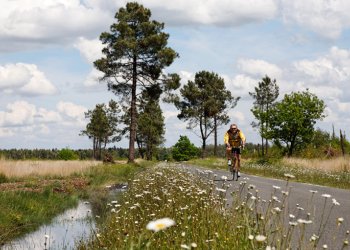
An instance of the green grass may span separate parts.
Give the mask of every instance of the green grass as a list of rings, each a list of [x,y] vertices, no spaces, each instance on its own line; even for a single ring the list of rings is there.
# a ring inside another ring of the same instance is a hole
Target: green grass
[[[15,192],[9,191],[0,192],[0,243],[6,242],[25,233],[32,231],[38,228],[41,224],[49,222],[55,215],[64,211],[65,209],[76,205],[78,201],[78,197],[74,195],[69,195],[61,193],[54,193],[49,185],[43,192],[37,193],[38,192],[20,191]]]
[[[305,168],[298,166],[289,166],[283,165],[280,161],[276,160],[272,161],[244,160],[241,166],[241,172],[248,174],[250,174],[267,177],[271,177],[281,179],[285,179],[284,174],[288,173],[293,175],[296,177],[292,181],[315,184],[345,189],[350,189],[350,171],[323,171]],[[196,159],[188,161],[188,164],[191,164],[211,169],[227,169],[227,165],[226,159],[220,158],[207,158],[203,159]]]
[[[93,167],[82,174],[76,174],[66,177],[54,177],[30,176],[23,178],[0,178],[5,183],[9,183],[13,181],[21,181],[23,188],[20,190],[8,190],[0,192],[0,245],[24,234],[32,231],[38,228],[42,224],[50,222],[53,218],[67,209],[76,205],[79,199],[89,199],[93,204],[94,212],[99,213],[103,210],[105,201],[108,197],[108,193],[105,187],[107,185],[126,182],[133,177],[135,173],[144,170],[148,163],[143,163],[139,164],[114,164],[100,165]],[[76,188],[72,185],[64,186],[61,181],[72,179],[78,177],[84,180],[89,184],[82,189]],[[51,179],[58,179],[40,189],[41,185]]]

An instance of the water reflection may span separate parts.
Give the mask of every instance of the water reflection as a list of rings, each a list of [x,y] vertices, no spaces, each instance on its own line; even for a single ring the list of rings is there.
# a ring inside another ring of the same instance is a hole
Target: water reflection
[[[91,213],[91,206],[86,202],[80,202],[76,208],[67,210],[62,214],[55,218],[50,225],[41,226],[38,230],[8,244],[3,246],[1,249],[12,250],[20,250],[51,249],[49,250],[58,249],[73,249],[76,241],[88,239],[95,226]]]

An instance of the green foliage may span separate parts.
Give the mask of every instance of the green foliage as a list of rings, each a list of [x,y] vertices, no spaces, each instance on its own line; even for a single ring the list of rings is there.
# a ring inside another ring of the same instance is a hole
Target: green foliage
[[[186,136],[180,136],[180,138],[178,141],[174,146],[172,150],[172,155],[174,160],[179,161],[186,161],[194,158],[198,156],[199,152],[199,150],[194,144],[190,142],[189,138]]]
[[[8,182],[8,178],[4,175],[6,174],[0,173],[0,184],[3,183],[4,183]]]
[[[270,113],[271,108],[272,109],[273,105],[279,94],[279,88],[277,84],[276,85],[276,80],[271,81],[271,79],[266,75],[262,80],[262,81],[258,83],[258,87],[255,87],[255,92],[248,93],[254,98],[254,105],[251,111],[256,118],[257,122],[252,122],[252,126],[258,128],[261,136],[262,143],[261,151],[263,155],[267,154],[268,143],[267,140],[271,138],[269,138],[267,132],[269,128],[271,118]],[[263,139],[265,139],[265,144],[263,140]]]
[[[229,90],[226,89],[224,80],[217,73],[205,71],[201,71],[196,73],[194,81],[189,81],[180,91],[183,100],[178,100],[174,103],[176,107],[180,112],[178,118],[185,121],[188,121],[188,128],[192,129],[199,127],[202,143],[202,156],[204,156],[206,145],[206,141],[211,134],[216,131],[217,127],[229,123],[229,118],[227,114],[228,109],[235,107],[239,98],[234,98]]]
[[[121,111],[118,105],[114,100],[110,100],[107,107],[105,104],[97,104],[94,110],[90,110],[85,113],[85,118],[89,119],[89,122],[86,126],[85,130],[81,131],[81,135],[85,135],[89,137],[93,142],[93,150],[95,159],[102,159],[102,147],[104,150],[108,143],[116,142],[121,140],[120,131],[117,126],[119,122],[119,117],[118,115]]]
[[[63,148],[65,149],[61,149],[58,153],[58,159],[63,160],[75,160],[79,159],[79,156],[72,150],[68,148]]]
[[[324,112],[325,106],[323,101],[313,94],[308,91],[297,92],[285,95],[283,100],[277,103],[270,112],[271,117],[269,126],[268,137],[274,139],[277,143],[284,144],[287,150],[287,153],[290,157],[297,148],[302,148],[312,140],[314,132],[314,126],[316,121],[325,117]]]
[[[136,137],[139,148],[139,152],[144,159],[144,154],[145,152],[147,160],[151,160],[156,153],[158,146],[164,142],[165,126],[161,108],[160,109],[159,100],[160,92],[159,88],[148,88],[147,91],[143,91],[140,99],[140,103],[138,111],[138,116],[137,137]]]

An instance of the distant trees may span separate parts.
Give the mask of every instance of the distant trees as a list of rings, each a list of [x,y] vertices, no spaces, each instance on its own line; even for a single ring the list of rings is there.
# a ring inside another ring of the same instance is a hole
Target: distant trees
[[[229,122],[229,118],[227,114],[227,110],[234,107],[239,99],[232,96],[230,91],[226,89],[224,80],[215,73],[206,71],[201,71],[196,73],[194,81],[190,81],[180,89],[181,98],[174,102],[176,107],[180,112],[177,118],[188,122],[188,128],[193,130],[194,128],[199,127],[200,132],[200,136],[202,140],[202,156],[203,158],[206,146],[206,141],[213,132],[215,133],[215,149],[217,145],[217,127],[223,124],[227,124]]]
[[[82,130],[80,135],[86,135],[92,140],[93,144],[93,155],[95,159],[101,159],[102,155],[102,148],[105,149],[107,144],[121,140],[120,133],[120,129],[118,129],[119,118],[119,114],[121,111],[118,105],[115,101],[111,100],[108,104],[108,107],[104,104],[97,104],[94,109],[89,111],[85,113],[85,118],[89,119],[88,123],[85,130]]]
[[[189,138],[186,136],[181,136],[180,134],[180,137],[177,143],[173,146],[172,153],[173,159],[177,161],[185,161],[189,160],[198,156],[199,152],[198,148],[194,146],[194,144],[190,142]]]
[[[315,95],[311,93],[307,90],[302,92],[294,92],[285,95],[282,101],[276,103],[270,111],[269,130],[268,132],[272,139],[274,139],[276,143],[283,144],[286,146],[288,156],[291,156],[295,150],[309,143],[313,139],[314,131],[314,126],[316,121],[325,117],[324,112],[325,106],[324,102]]]
[[[279,88],[277,84],[275,79],[271,81],[271,78],[266,75],[261,82],[259,82],[257,87],[255,87],[254,92],[249,92],[249,95],[253,97],[254,101],[253,109],[252,107],[251,111],[258,122],[252,122],[252,127],[258,127],[261,138],[261,144],[262,156],[267,155],[268,151],[268,141],[269,137],[267,132],[268,132],[272,117],[270,114],[270,112],[273,107],[275,101],[279,95]],[[265,138],[265,143],[263,142]]]
[[[104,74],[101,80],[107,82],[109,90],[119,96],[121,101],[130,108],[128,112],[130,116],[129,131],[129,162],[133,162],[135,157],[135,150],[134,146],[136,138],[137,118],[137,98],[138,92],[157,83],[164,92],[174,86],[172,81],[167,81],[170,79],[161,73],[163,69],[171,64],[178,55],[175,51],[167,46],[167,42],[169,35],[163,32],[164,24],[150,19],[151,15],[150,10],[135,2],[126,3],[126,8],[120,8],[115,17],[118,21],[110,26],[110,32],[103,32],[99,38],[106,47],[102,50],[104,56],[94,62],[95,67]]]

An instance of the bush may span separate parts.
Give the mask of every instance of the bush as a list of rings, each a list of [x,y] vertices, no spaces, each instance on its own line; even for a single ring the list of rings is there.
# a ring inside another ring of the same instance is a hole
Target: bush
[[[179,161],[186,161],[195,158],[199,155],[200,150],[192,143],[190,141],[188,137],[186,136],[180,136],[180,138],[176,144],[174,146],[172,150],[172,155],[174,160]]]
[[[61,160],[75,160],[79,159],[79,156],[72,150],[68,148],[64,148],[66,149],[61,149],[58,154],[58,158]]]

